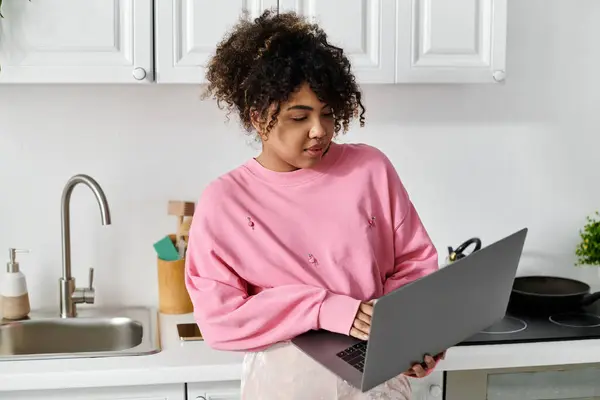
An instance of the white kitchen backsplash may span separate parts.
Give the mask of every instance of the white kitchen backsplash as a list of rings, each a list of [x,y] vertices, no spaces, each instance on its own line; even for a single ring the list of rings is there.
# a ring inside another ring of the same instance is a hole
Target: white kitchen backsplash
[[[510,2],[507,80],[506,85],[409,85],[364,87],[368,121],[365,129],[356,128],[342,140],[367,142],[383,149],[397,167],[444,261],[447,245],[455,246],[474,235],[482,238],[484,245],[526,225],[530,230],[519,273],[542,273],[576,277],[595,283],[598,279],[597,270],[574,268],[574,250],[585,216],[600,207],[600,112],[600,73],[600,46],[590,46],[600,34],[600,11],[584,20],[572,2],[535,0],[526,3]],[[252,146],[233,118],[229,124],[213,102],[200,100],[201,88],[194,86],[121,86],[85,85],[0,86],[0,256],[10,247],[29,248],[32,253],[20,255],[21,268],[28,278],[33,308],[46,303],[58,306],[58,279],[61,273],[60,198],[65,181],[76,173],[88,173],[102,185],[111,208],[113,225],[101,227],[99,210],[91,191],[79,185],[72,195],[72,270],[80,285],[86,285],[88,268],[94,266],[98,304],[157,304],[156,259],[152,244],[175,229],[176,220],[166,214],[168,199],[196,200],[208,182],[256,154],[257,146]]]

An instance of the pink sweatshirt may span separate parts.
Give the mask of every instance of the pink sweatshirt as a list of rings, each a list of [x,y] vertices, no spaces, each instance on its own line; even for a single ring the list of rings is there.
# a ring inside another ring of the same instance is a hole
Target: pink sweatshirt
[[[315,168],[282,173],[265,169],[254,159],[213,181],[205,190],[198,203],[191,227],[186,264],[186,284],[194,306],[194,315],[206,342],[213,348],[225,350],[257,351],[310,330],[322,329],[343,334],[349,333],[360,302],[377,298],[438,269],[438,255],[392,164],[380,150],[365,144],[332,144],[329,151]]]

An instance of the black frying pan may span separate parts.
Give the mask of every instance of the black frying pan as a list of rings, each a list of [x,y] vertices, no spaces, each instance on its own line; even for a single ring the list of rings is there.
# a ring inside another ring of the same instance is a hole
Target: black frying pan
[[[577,311],[600,300],[600,292],[590,293],[591,287],[587,284],[577,280],[567,278],[547,276],[524,276],[515,278],[510,297],[508,308],[514,312],[548,316],[557,313]],[[455,249],[448,247],[450,262],[468,256],[464,252],[470,245],[475,244],[473,252],[480,250],[483,242],[478,238],[471,238]]]
[[[546,276],[525,276],[521,277],[517,277],[514,281],[509,304],[509,309],[530,314],[542,314],[546,315],[564,312],[576,311],[593,303],[600,299],[600,292],[590,293],[590,286],[583,282],[567,278]]]

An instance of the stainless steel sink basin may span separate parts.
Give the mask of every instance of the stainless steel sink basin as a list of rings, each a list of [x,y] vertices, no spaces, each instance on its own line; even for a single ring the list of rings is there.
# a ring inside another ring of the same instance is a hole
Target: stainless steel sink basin
[[[3,320],[0,324],[0,361],[11,361],[27,359],[78,358],[147,355],[160,351],[157,313],[151,309],[138,307],[111,309],[94,308],[80,308],[76,318],[59,318],[57,310],[32,312],[27,320],[15,321]]]

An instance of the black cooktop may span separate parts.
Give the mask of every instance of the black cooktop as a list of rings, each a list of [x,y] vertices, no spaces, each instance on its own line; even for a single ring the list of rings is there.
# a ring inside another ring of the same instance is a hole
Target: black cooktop
[[[600,300],[594,304],[584,309],[550,315],[533,317],[509,311],[503,319],[475,335],[457,345],[458,346],[518,343],[550,341],[576,340],[589,339],[600,339]]]

